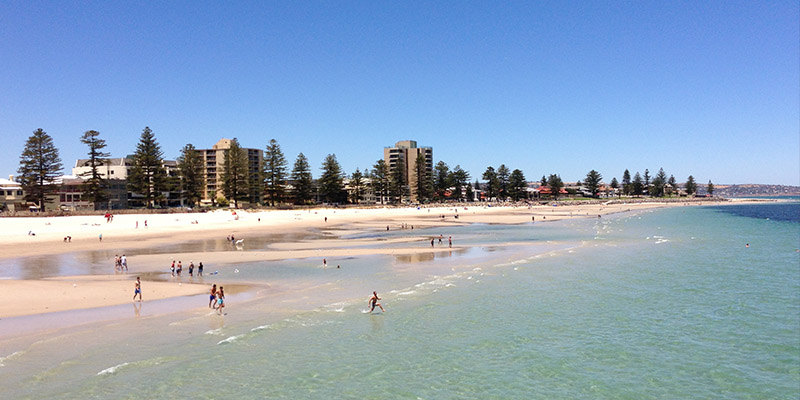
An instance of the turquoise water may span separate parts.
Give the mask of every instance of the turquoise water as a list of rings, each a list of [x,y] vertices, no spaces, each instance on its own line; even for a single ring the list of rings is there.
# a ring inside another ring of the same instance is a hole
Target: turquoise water
[[[231,297],[227,317],[212,316],[204,310],[166,315],[148,315],[146,302],[138,317],[107,323],[96,323],[41,335],[33,341],[4,341],[0,355],[0,397],[5,398],[493,398],[695,398],[798,398],[800,394],[800,252],[800,222],[761,217],[765,209],[748,212],[730,207],[682,207],[609,218],[519,226],[476,225],[443,232],[471,249],[430,258],[381,256],[329,259],[329,265],[341,264],[343,269],[320,269],[316,259],[219,267],[227,282],[268,282],[265,298]],[[387,313],[363,314],[370,291],[378,290]],[[789,213],[800,217],[796,203]]]

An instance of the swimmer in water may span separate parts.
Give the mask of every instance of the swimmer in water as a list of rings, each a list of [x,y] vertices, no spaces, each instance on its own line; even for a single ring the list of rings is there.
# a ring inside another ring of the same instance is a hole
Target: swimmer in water
[[[369,312],[371,313],[373,312],[375,307],[377,306],[383,311],[381,312],[385,312],[385,310],[380,303],[376,302],[382,299],[378,297],[376,291],[373,291],[373,295],[372,296],[369,300],[369,305],[370,303],[371,308]]]

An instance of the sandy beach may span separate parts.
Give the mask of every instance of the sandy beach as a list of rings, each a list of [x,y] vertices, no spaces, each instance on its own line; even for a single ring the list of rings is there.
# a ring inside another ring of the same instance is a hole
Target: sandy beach
[[[647,203],[546,206],[491,207],[475,205],[429,208],[351,208],[345,209],[323,208],[309,210],[263,211],[255,212],[222,210],[205,213],[129,215],[117,215],[109,224],[103,216],[78,216],[35,218],[0,218],[0,260],[105,250],[110,254],[121,249],[146,249],[183,242],[213,238],[226,238],[229,234],[241,241],[239,251],[214,251],[143,254],[129,257],[130,271],[126,274],[114,273],[112,256],[108,258],[108,273],[79,276],[44,276],[40,279],[20,279],[14,276],[4,276],[0,288],[5,295],[0,308],[0,319],[18,316],[118,305],[132,302],[133,282],[137,274],[142,275],[144,301],[150,301],[199,294],[208,290],[206,285],[171,280],[166,268],[172,259],[184,260],[184,276],[190,260],[201,260],[210,265],[241,262],[385,254],[420,254],[444,251],[441,247],[432,248],[428,243],[432,237],[424,235],[392,239],[339,239],[344,235],[363,232],[432,227],[448,227],[466,224],[538,224],[570,218],[596,218],[609,214],[671,206],[686,206],[687,203]],[[248,239],[273,235],[277,233],[284,235],[270,243],[267,250],[247,251]],[[455,244],[451,250],[460,250],[457,240]]]

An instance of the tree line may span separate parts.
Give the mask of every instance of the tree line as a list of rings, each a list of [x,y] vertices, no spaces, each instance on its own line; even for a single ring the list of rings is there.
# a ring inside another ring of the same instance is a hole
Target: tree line
[[[329,203],[360,203],[369,188],[380,203],[399,203],[413,194],[420,203],[430,202],[474,200],[476,191],[483,193],[480,200],[517,201],[528,197],[526,178],[520,169],[511,170],[503,163],[496,169],[490,165],[481,176],[484,182],[470,183],[471,175],[458,165],[452,168],[442,160],[430,169],[423,154],[418,154],[411,173],[405,173],[402,162],[390,167],[383,159],[377,160],[371,168],[363,171],[357,168],[349,177],[345,174],[334,154],[328,154],[322,162],[320,177],[314,182],[308,159],[302,152],[298,154],[291,170],[279,144],[274,138],[267,143],[261,170],[253,170],[246,150],[235,137],[225,151],[220,181],[214,191],[205,194],[214,203],[233,202],[238,209],[240,201],[258,202],[262,198],[265,205],[274,206],[287,203],[308,204],[313,202],[316,194],[321,201]],[[197,205],[203,197],[206,186],[202,154],[191,144],[185,144],[177,160],[177,174],[169,177],[164,167],[163,152],[150,127],[144,127],[133,155],[127,181],[128,190],[141,196],[143,205],[150,208],[164,201],[164,192],[177,192],[190,205]],[[19,181],[26,193],[26,199],[43,207],[47,196],[55,190],[54,182],[61,172],[63,165],[52,139],[44,130],[38,129],[28,138],[20,158]],[[108,163],[110,154],[104,151],[106,143],[95,130],[88,130],[79,138],[88,148],[87,172],[81,174],[83,199],[100,205],[108,200],[107,183],[99,169]],[[642,176],[637,171],[632,179],[626,168],[621,183],[614,177],[608,185],[622,196],[666,196],[666,188],[677,188],[676,180],[661,169],[652,179],[647,168]],[[603,175],[592,169],[579,183],[594,197],[598,197]],[[541,177],[540,185],[549,188],[552,197],[557,198],[565,185],[558,174]],[[688,195],[697,193],[697,184],[691,174],[684,185]],[[707,191],[713,195],[713,184],[709,180]],[[345,186],[345,178],[349,179],[349,193]]]

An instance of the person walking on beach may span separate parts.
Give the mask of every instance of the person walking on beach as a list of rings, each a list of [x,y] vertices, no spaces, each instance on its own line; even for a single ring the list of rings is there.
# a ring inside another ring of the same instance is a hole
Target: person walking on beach
[[[203,274],[203,267],[204,267],[202,262],[200,262],[198,266],[198,276],[202,276]]]
[[[217,294],[216,288],[216,284],[213,284],[213,285],[210,291],[209,303],[208,307],[211,308],[212,308],[212,303],[215,303],[216,297],[216,292]]]
[[[125,254],[123,254],[120,259],[121,267],[120,269],[122,270],[123,268],[126,272],[128,269],[127,258]]]
[[[172,277],[175,277],[175,260],[173,260],[171,266],[171,273]]]
[[[133,297],[133,299],[135,302],[137,294],[139,297],[139,302],[142,302],[141,286],[140,277],[136,277],[135,287],[135,291]]]
[[[176,272],[178,277],[180,277],[182,272],[182,264],[180,260],[179,260],[176,268]]]
[[[192,276],[193,276],[193,274],[194,266],[193,261],[190,260],[189,269],[189,275]]]
[[[434,238],[431,238],[431,241],[430,241],[432,249],[434,246]]]
[[[376,302],[382,299],[377,295],[376,291],[373,291],[373,293],[372,297],[368,301],[371,307],[369,312],[372,313],[374,309],[376,306],[380,307],[381,311],[385,313],[385,310],[380,303]]]
[[[452,236],[449,236],[448,240],[449,242],[449,247],[452,248]]]
[[[223,308],[225,307],[224,300],[224,291],[222,286],[220,286],[218,291],[217,294],[217,304],[216,308],[218,309],[220,315],[223,315]]]

